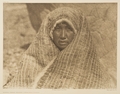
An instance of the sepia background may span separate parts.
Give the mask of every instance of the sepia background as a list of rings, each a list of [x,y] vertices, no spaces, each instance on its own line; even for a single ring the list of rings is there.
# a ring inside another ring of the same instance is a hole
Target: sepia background
[[[3,62],[4,74],[3,74],[5,78],[4,81],[8,80],[10,76],[11,77],[14,76],[15,72],[19,63],[20,58],[24,52],[29,46],[30,44],[33,40],[39,28],[42,21],[48,13],[58,7],[68,6],[73,7],[77,7],[81,8],[85,15],[87,19],[89,28],[90,31],[94,42],[94,44],[96,47],[97,53],[102,64],[107,67],[107,71],[113,76],[115,80],[114,80],[117,84],[116,80],[117,76],[116,77],[117,71],[117,58],[116,54],[117,50],[117,4],[115,3],[101,3],[97,4],[89,3],[82,3],[72,4],[68,3],[64,4],[60,3],[56,4],[27,4],[29,5],[22,3],[4,3],[3,6],[3,39]]]

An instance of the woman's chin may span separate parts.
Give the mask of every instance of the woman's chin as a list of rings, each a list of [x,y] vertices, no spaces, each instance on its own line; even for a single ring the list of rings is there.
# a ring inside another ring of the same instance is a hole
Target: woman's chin
[[[61,50],[65,49],[67,46],[68,45],[60,45],[58,48]]]

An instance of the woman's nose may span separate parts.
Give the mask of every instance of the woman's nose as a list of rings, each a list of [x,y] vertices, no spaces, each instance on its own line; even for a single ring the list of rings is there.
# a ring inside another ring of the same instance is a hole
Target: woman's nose
[[[67,37],[65,37],[66,33],[65,35],[65,29],[62,29],[61,35],[61,39],[62,37],[63,39]]]

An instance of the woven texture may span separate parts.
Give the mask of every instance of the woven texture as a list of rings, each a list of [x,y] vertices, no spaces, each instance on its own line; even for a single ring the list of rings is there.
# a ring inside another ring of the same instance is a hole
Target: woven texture
[[[55,89],[62,88],[80,88],[78,89],[87,88],[112,88],[111,79],[109,75],[105,70],[105,69],[100,63],[96,53],[89,30],[87,24],[86,20],[82,13],[80,9],[69,8],[67,7],[62,7],[64,8],[59,8],[50,13],[43,22],[39,31],[35,39],[31,45],[25,53],[21,62],[21,68],[18,74],[8,85],[8,87],[12,88],[31,88],[35,80],[35,78],[40,75],[38,75],[47,65],[55,56],[57,56],[53,63],[47,70],[42,77],[40,77],[35,88],[51,88]],[[66,19],[70,21],[73,25],[77,31],[77,33],[75,37],[71,43],[65,49],[60,52],[56,47],[52,41],[50,37],[50,32],[56,22],[57,21],[61,19]]]
[[[109,79],[111,78],[109,76],[102,65],[100,65],[100,63],[97,57],[95,49],[91,39],[90,33],[87,27],[87,25],[86,21],[84,17],[79,10],[77,13],[74,9],[74,11],[70,12],[72,14],[72,18],[75,18],[75,14],[80,14],[79,15],[76,21],[80,21],[77,27],[78,32],[75,39],[74,39],[70,45],[59,54],[54,62],[49,68],[43,77],[42,76],[38,82],[37,88],[108,88],[112,87],[110,85]],[[65,13],[61,15],[66,15]]]

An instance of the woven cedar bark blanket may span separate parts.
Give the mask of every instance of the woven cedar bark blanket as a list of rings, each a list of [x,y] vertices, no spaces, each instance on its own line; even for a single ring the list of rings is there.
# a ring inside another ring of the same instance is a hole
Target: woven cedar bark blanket
[[[8,88],[51,88],[55,89],[62,88],[80,88],[78,89],[87,88],[93,88],[91,89],[100,88],[104,88],[102,89],[108,88],[112,88],[111,78],[107,72],[105,71],[105,67],[101,65],[97,56],[96,52],[87,24],[87,22],[80,9],[76,9],[67,7],[64,7],[56,9],[49,14],[43,22],[39,31],[35,39],[23,56],[21,63],[20,71],[18,72],[17,76],[12,79],[7,85]],[[56,47],[52,41],[51,29],[52,31],[56,22],[60,20],[67,21],[70,21],[66,23],[71,22],[75,29],[76,29],[77,33],[75,37],[71,43],[65,49],[60,52],[58,48]],[[49,65],[50,60],[51,64]],[[45,73],[41,75],[41,73]],[[37,82],[36,80],[37,77]]]

